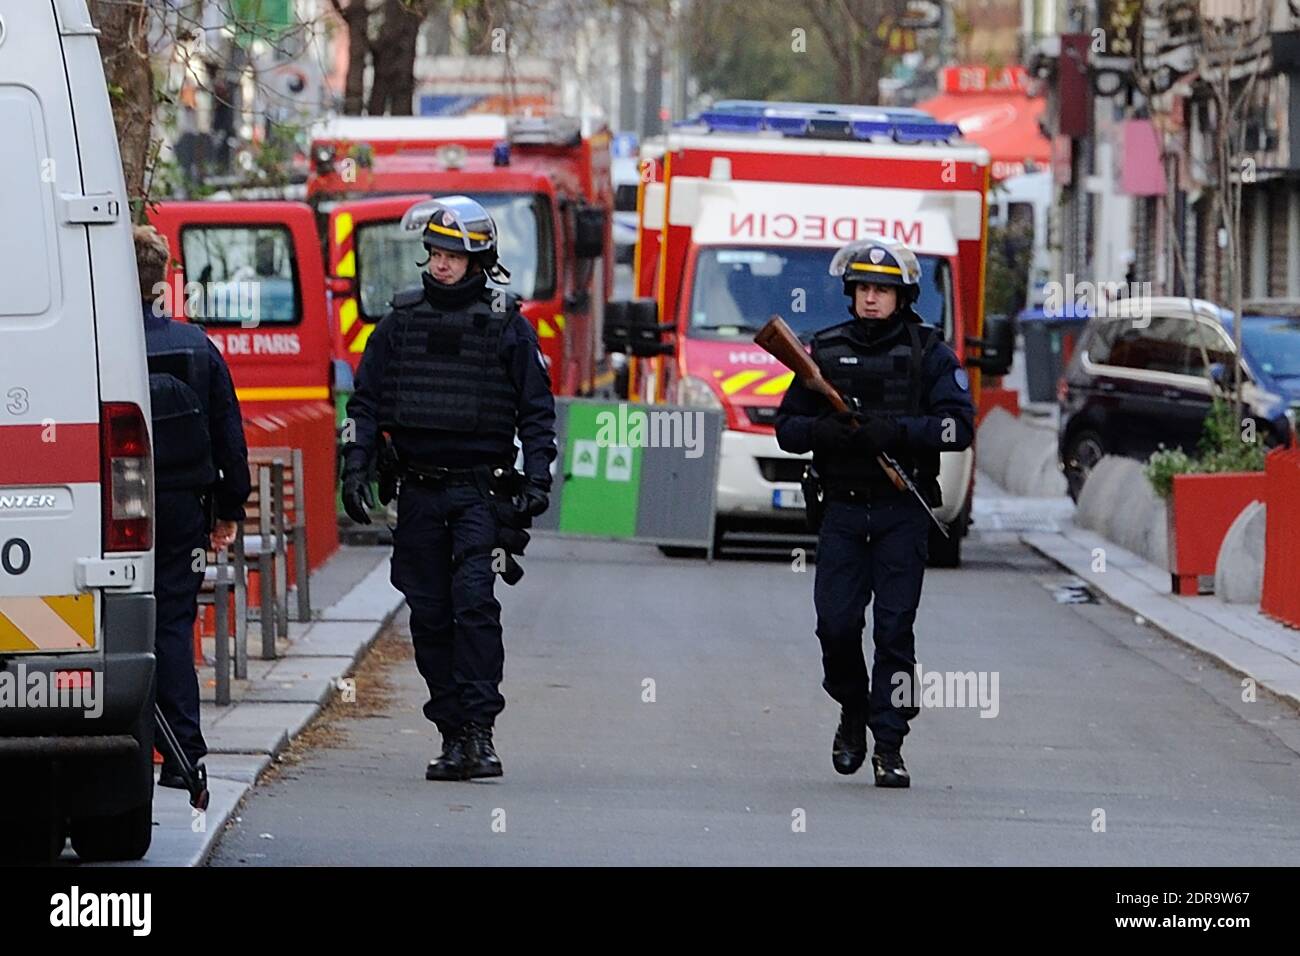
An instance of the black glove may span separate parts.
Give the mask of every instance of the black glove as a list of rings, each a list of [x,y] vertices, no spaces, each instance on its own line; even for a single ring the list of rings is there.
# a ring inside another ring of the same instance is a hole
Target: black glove
[[[901,437],[901,428],[897,421],[888,417],[869,413],[856,416],[859,426],[853,436],[853,446],[868,455],[875,455],[882,451],[890,451],[897,445]]]
[[[813,450],[824,453],[833,453],[848,448],[853,436],[852,415],[846,412],[823,415],[814,421],[812,429]]]
[[[343,477],[342,500],[345,512],[358,524],[371,524],[369,509],[376,506],[370,485],[367,469],[351,467],[344,471]]]
[[[540,516],[548,510],[549,504],[549,495],[548,490],[538,483],[529,479],[515,498],[515,506],[518,513],[529,518]]]

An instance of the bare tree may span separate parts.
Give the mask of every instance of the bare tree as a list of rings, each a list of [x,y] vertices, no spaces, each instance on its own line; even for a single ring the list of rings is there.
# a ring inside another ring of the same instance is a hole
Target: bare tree
[[[1252,178],[1246,152],[1244,116],[1254,97],[1258,78],[1263,71],[1268,29],[1267,2],[1243,0],[1238,19],[1212,19],[1205,16],[1199,3],[1165,3],[1160,0],[1144,0],[1143,13],[1158,24],[1164,16],[1175,14],[1189,18],[1193,28],[1186,40],[1193,52],[1193,69],[1181,79],[1189,92],[1194,89],[1207,94],[1212,110],[1211,154],[1204,174],[1211,188],[1212,219],[1218,223],[1225,240],[1222,266],[1227,278],[1228,306],[1235,316],[1234,339],[1236,356],[1230,389],[1235,420],[1242,420],[1241,357],[1242,257],[1240,238],[1243,181]],[[1168,65],[1156,65],[1156,51],[1146,49],[1149,30],[1143,30],[1139,55],[1134,60],[1132,77],[1149,110],[1158,135],[1162,165],[1167,169],[1189,150],[1182,126],[1172,117],[1170,81],[1157,79],[1168,72]],[[1171,224],[1170,243],[1176,269],[1190,300],[1195,295],[1184,248],[1184,237],[1173,230],[1173,178],[1160,198],[1162,220]],[[1210,373],[1205,341],[1199,341],[1203,360]]]
[[[347,31],[349,56],[345,82],[343,112],[348,115],[361,115],[364,103],[364,84],[365,70],[370,47],[368,33],[371,11],[365,0],[331,0],[334,11],[343,22]]]
[[[896,24],[902,20],[906,11],[906,0],[802,0],[799,6],[804,10],[823,38],[836,68],[837,94],[841,102],[867,104],[879,103],[879,85],[888,48],[888,37],[882,37],[882,25]]]
[[[133,201],[133,214],[138,222],[143,216],[143,203],[138,200],[144,196],[146,173],[155,150],[152,141],[155,90],[148,42],[150,7],[148,0],[90,0],[89,8],[93,21],[100,30],[99,45],[116,126],[128,198]]]

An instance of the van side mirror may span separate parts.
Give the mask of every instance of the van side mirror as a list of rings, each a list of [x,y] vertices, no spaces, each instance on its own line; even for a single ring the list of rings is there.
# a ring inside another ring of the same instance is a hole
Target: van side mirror
[[[652,357],[658,355],[672,355],[676,349],[673,343],[660,341],[662,333],[672,331],[673,325],[659,325],[657,304],[654,299],[609,300],[605,307],[603,340],[606,352],[630,354],[639,357]]]
[[[591,259],[600,257],[604,253],[607,216],[604,208],[593,206],[581,206],[575,212],[575,254],[578,258]]]
[[[968,336],[965,340],[967,348],[978,348],[981,353],[977,356],[967,356],[965,365],[975,367],[985,374],[993,376],[1003,376],[1009,373],[1012,366],[1015,343],[1015,321],[1013,316],[995,315],[986,315],[984,325],[984,335],[983,339]]]

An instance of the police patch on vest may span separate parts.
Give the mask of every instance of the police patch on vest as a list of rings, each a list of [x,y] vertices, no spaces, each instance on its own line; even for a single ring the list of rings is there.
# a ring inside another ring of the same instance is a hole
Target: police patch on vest
[[[964,391],[969,391],[969,377],[967,372],[962,367],[954,370],[953,374],[955,382],[960,389]]]

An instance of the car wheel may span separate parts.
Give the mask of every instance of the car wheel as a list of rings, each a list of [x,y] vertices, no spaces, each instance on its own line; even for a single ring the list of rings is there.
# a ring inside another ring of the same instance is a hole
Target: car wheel
[[[1063,461],[1068,493],[1073,501],[1077,503],[1080,494],[1090,472],[1107,453],[1101,436],[1093,431],[1083,431],[1074,436],[1068,443]]]

